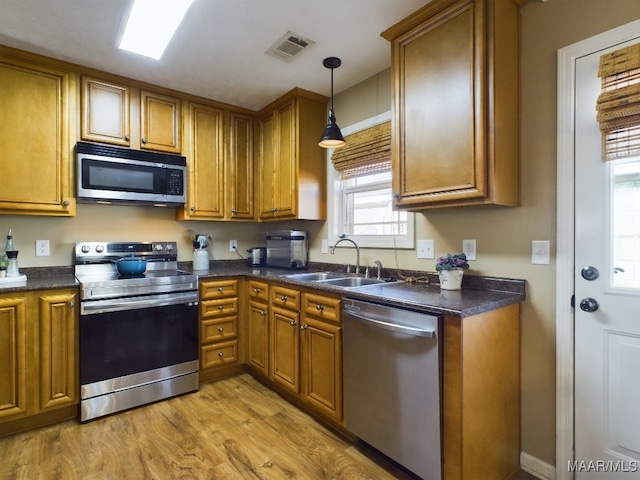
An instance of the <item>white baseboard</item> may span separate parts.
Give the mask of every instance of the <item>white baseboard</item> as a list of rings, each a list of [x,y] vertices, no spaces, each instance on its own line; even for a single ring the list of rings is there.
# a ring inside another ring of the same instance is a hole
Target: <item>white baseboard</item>
[[[555,466],[554,466],[543,461],[524,452],[521,452],[520,457],[520,461],[521,469],[543,480],[551,480],[555,479]]]

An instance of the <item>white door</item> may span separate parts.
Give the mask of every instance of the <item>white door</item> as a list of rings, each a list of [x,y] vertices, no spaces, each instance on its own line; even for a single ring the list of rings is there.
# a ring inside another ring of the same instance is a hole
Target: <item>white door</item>
[[[625,161],[601,162],[601,136],[596,119],[595,105],[600,89],[600,80],[597,76],[600,55],[627,45],[621,44],[576,60],[575,113],[575,332],[575,458],[568,468],[574,471],[576,479],[640,479],[640,158]],[[565,465],[558,465],[556,469],[565,469]],[[638,39],[627,44],[639,43]]]

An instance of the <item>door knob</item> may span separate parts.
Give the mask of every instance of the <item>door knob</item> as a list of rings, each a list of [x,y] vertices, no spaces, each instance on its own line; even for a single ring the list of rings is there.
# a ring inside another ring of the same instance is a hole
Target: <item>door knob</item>
[[[592,266],[587,266],[581,270],[581,274],[583,278],[589,281],[591,281],[596,280],[599,276],[599,272],[597,268]]]
[[[581,310],[585,311],[586,312],[594,312],[598,310],[599,309],[599,305],[597,301],[594,299],[589,297],[582,300],[581,299],[580,306]]]

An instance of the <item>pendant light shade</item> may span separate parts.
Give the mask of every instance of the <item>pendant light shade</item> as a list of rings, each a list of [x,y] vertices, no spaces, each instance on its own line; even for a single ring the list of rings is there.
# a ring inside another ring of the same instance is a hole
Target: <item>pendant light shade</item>
[[[329,115],[327,124],[324,130],[318,145],[324,148],[338,148],[344,146],[346,142],[336,122],[333,107],[333,70],[341,65],[341,60],[336,57],[328,57],[323,61],[323,65],[327,68],[331,69],[331,91]]]

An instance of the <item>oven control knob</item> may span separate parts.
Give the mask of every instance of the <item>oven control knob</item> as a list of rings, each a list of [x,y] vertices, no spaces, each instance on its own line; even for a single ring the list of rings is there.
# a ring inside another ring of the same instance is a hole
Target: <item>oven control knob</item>
[[[166,250],[169,251],[173,251],[174,249],[174,248],[173,244],[170,243],[166,245]]]
[[[87,245],[83,245],[81,248],[82,253],[86,253],[85,254],[90,252],[90,247]]]
[[[163,250],[163,245],[161,244],[156,244],[154,248],[155,250],[159,252]]]
[[[95,248],[96,252],[98,253],[102,253],[104,250],[104,246],[102,245],[97,245]]]

